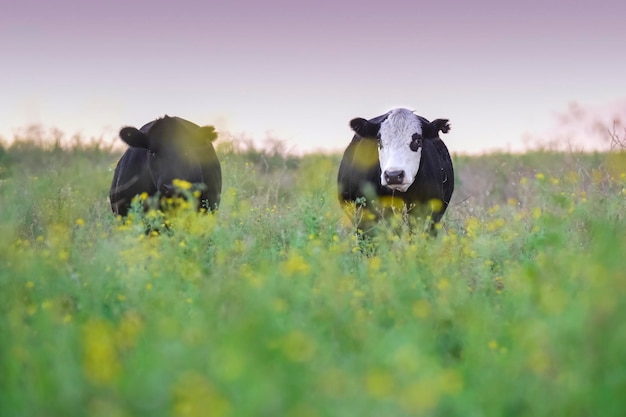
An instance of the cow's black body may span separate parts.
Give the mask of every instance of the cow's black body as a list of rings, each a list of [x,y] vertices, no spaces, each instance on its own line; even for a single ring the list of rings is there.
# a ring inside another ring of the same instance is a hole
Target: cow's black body
[[[174,179],[184,180],[198,185],[201,190],[198,209],[204,208],[210,211],[218,207],[220,200],[222,183],[220,163],[213,147],[212,142],[217,136],[212,126],[201,127],[182,118],[166,116],[149,123],[138,129],[127,127],[120,130],[120,138],[130,145],[117,164],[110,191],[111,207],[114,213],[124,216],[128,213],[133,197],[145,193],[152,196],[158,193],[164,196],[172,196],[176,191],[172,183]]]
[[[454,172],[451,158],[446,146],[439,136],[439,131],[448,132],[449,128],[448,121],[441,118],[431,122],[421,116],[417,116],[422,124],[422,154],[418,172],[412,184],[406,192],[395,191],[381,184],[381,169],[378,158],[378,145],[376,137],[365,137],[355,134],[351,142],[344,153],[338,172],[338,198],[343,207],[352,206],[357,209],[367,209],[365,214],[355,218],[358,227],[363,230],[373,227],[380,218],[393,211],[400,209],[411,217],[431,217],[430,232],[435,233],[434,225],[440,221],[450,201],[454,188]],[[369,120],[369,122],[379,124],[386,120],[388,113]]]

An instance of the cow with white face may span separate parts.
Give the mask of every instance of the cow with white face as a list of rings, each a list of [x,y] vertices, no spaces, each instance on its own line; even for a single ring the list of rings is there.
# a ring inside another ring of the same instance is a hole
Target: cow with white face
[[[439,132],[447,133],[450,129],[448,119],[437,119],[431,122],[409,110],[403,108],[399,108],[372,119],[355,118],[349,123],[355,134],[342,159],[338,175],[339,201],[346,208],[365,209],[366,215],[354,216],[358,227],[363,230],[373,227],[373,223],[367,221],[369,216],[373,220],[377,220],[389,213],[399,210],[413,218],[418,217],[429,220],[428,228],[433,235],[437,232],[435,226],[440,220],[446,210],[454,188],[454,173],[451,159],[447,148],[439,136]]]

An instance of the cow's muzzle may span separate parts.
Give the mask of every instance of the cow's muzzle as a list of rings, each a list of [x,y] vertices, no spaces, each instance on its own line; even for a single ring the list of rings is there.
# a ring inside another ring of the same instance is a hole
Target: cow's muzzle
[[[388,185],[399,185],[403,184],[405,176],[405,174],[404,170],[386,170],[384,173],[384,177],[387,184]]]

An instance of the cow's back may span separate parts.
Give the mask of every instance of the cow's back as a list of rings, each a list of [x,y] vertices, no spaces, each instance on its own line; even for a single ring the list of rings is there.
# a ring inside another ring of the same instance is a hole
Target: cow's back
[[[145,149],[131,147],[127,149],[120,159],[116,167],[110,191],[110,199],[111,207],[114,213],[119,215],[126,216],[130,208],[132,198],[144,192],[151,194],[156,193],[156,188],[151,180],[148,168],[148,151]]]
[[[202,172],[204,188],[200,197],[200,207],[212,211],[218,208],[221,199],[222,181],[221,165],[212,144],[209,142],[204,150],[206,154],[202,162]]]
[[[439,155],[440,167],[443,176],[442,179],[443,194],[444,196],[443,201],[446,207],[450,202],[454,189],[454,172],[452,160],[447,147],[441,139],[435,139],[433,143]]]
[[[452,162],[448,151],[443,141],[439,138],[431,138],[424,141],[420,166],[418,173],[413,183],[404,195],[405,201],[408,205],[423,205],[430,211],[431,208],[437,208],[437,203],[433,207],[430,203],[434,200],[441,201],[441,206],[432,212],[433,221],[438,222],[445,212],[449,203],[454,187],[454,174],[452,166]]]

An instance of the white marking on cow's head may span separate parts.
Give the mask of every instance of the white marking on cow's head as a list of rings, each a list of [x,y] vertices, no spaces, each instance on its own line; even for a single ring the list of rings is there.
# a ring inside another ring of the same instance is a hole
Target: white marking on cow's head
[[[386,119],[380,124],[379,135],[379,161],[381,169],[381,184],[397,191],[406,192],[413,182],[417,174],[420,165],[422,150],[422,125],[418,116],[408,109],[401,108],[390,111]]]

